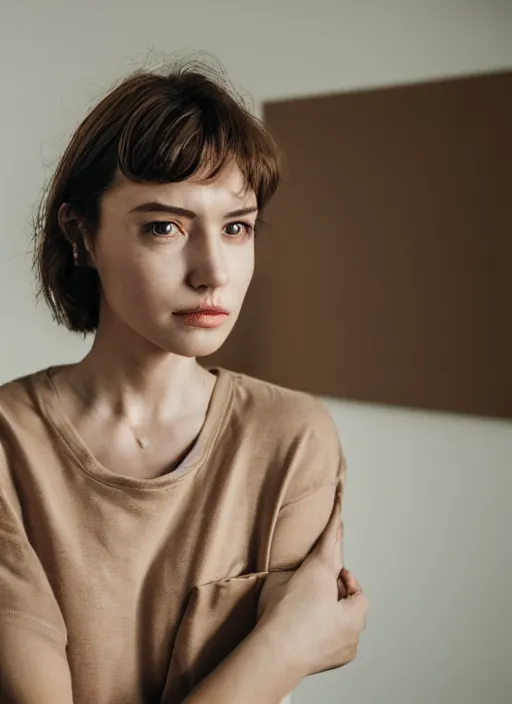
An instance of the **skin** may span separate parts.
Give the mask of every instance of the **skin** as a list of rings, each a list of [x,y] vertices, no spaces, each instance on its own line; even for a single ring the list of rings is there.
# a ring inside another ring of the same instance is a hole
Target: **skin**
[[[63,230],[73,242],[80,231],[89,253],[89,264],[98,270],[103,292],[99,327],[90,351],[80,363],[59,369],[53,379],[71,420],[96,459],[115,472],[146,478],[161,475],[186,451],[201,430],[216,378],[200,367],[195,358],[212,353],[225,341],[239,314],[254,268],[254,239],[251,231],[257,217],[255,193],[246,190],[239,169],[231,164],[214,180],[193,179],[182,183],[154,185],[134,184],[120,177],[102,200],[100,229],[93,238],[81,229],[81,223],[64,203],[58,216]],[[316,547],[295,573],[271,574],[264,584],[257,627],[187,700],[191,704],[223,704],[228,701],[279,703],[306,675],[346,664],[355,657],[358,639],[363,628],[367,604],[355,579],[341,567],[339,504]],[[72,684],[65,654],[56,651],[41,635],[6,626],[0,644],[0,696],[3,701],[22,704],[72,704]],[[178,309],[193,308],[205,303],[227,307],[231,315],[223,326],[213,329],[189,328],[171,314]],[[133,212],[141,204],[153,201],[195,212],[194,216]],[[242,218],[227,215],[240,208],[253,211]],[[136,442],[141,436],[149,443],[143,448]]]
[[[258,213],[255,193],[245,188],[243,177],[237,165],[228,165],[215,179],[206,181],[198,177],[181,183],[161,184],[136,184],[120,176],[102,199],[100,227],[94,238],[81,230],[89,255],[89,264],[97,269],[103,290],[99,326],[90,353],[79,363],[57,372],[54,382],[72,420],[94,456],[109,469],[136,477],[149,478],[164,473],[186,452],[201,430],[216,378],[200,366],[194,358],[214,353],[227,338],[237,319],[254,271],[254,229]],[[219,328],[203,329],[188,326],[172,315],[175,310],[194,308],[205,304],[221,306],[229,311],[228,320]],[[67,206],[60,209],[60,225],[72,240],[81,225]],[[152,202],[189,211],[195,215],[164,212],[137,212],[136,207]],[[147,447],[141,448],[136,438],[143,438]],[[229,215],[238,211],[250,211],[243,215]]]
[[[260,607],[260,619],[255,629],[225,661],[200,684],[196,690],[186,699],[184,704],[214,704],[243,701],[247,704],[273,703],[284,702],[283,695],[296,687],[305,676],[346,665],[356,657],[359,637],[365,626],[368,603],[353,575],[340,567],[341,559],[340,502],[336,501],[331,516],[323,533],[314,548],[296,572],[287,574],[272,591],[265,584]]]
[[[272,590],[265,587],[258,624],[247,637],[187,698],[184,704],[222,704],[241,700],[246,704],[277,704],[308,675],[347,664],[355,658],[360,634],[364,628],[368,604],[355,578],[345,570],[338,571],[341,550],[339,502],[334,508],[325,530],[315,547],[298,569]],[[38,633],[8,627],[3,629],[0,641],[0,674],[9,673],[10,677],[0,677],[0,699],[7,704],[73,704],[72,684],[65,654],[58,652]]]

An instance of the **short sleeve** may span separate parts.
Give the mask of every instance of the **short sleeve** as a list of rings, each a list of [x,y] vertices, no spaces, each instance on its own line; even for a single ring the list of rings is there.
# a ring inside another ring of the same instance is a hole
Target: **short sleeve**
[[[27,537],[21,518],[21,511],[12,484],[6,471],[6,459],[0,444],[0,633],[3,624],[9,624],[36,631],[50,639],[61,650],[65,649],[67,638],[66,628],[61,611],[42,565]]]
[[[346,463],[338,431],[327,409],[320,400],[312,398],[302,409],[302,418],[297,434],[284,459],[285,482],[282,499],[273,533],[270,549],[269,570],[296,569],[310,551],[322,533],[331,514],[336,496],[343,496],[346,472]]]

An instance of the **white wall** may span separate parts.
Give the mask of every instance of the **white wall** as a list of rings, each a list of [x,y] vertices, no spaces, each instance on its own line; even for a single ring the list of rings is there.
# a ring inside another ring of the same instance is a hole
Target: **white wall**
[[[137,64],[151,48],[163,53],[195,48],[213,52],[223,61],[232,79],[255,96],[256,105],[261,100],[485,72],[512,67],[512,3],[508,0],[315,0],[180,0],[87,0],[3,0],[0,6],[0,321],[0,380],[79,356],[88,344],[52,325],[44,308],[34,308],[32,277],[27,256],[32,209],[42,184],[78,120],[114,79]],[[373,607],[359,660],[350,667],[305,681],[294,697],[294,702],[407,704],[504,703],[512,698],[510,677],[508,698],[504,693],[511,646],[505,652],[505,622],[511,612],[504,595],[510,592],[510,530],[505,521],[512,455],[512,425],[333,402],[332,409],[340,427],[350,461],[350,479],[346,503],[347,559],[372,598]]]
[[[346,447],[348,467],[344,512],[346,529],[345,554],[347,566],[359,576],[371,603],[367,630],[362,641],[359,659],[346,669],[306,680],[293,697],[294,704],[349,702],[356,704],[503,704],[512,702],[510,666],[512,662],[511,559],[510,500],[512,496],[512,425],[508,423],[329,400],[327,404],[334,417]]]
[[[304,0],[179,0],[2,0],[0,7],[0,194],[2,207],[0,214],[0,315],[3,343],[0,347],[0,381],[31,368],[64,360],[84,349],[83,342],[51,327],[46,312],[34,310],[32,280],[26,255],[32,209],[46,177],[84,111],[127,69],[135,67],[150,49],[166,53],[200,48],[215,53],[223,62],[234,82],[248,90],[257,100],[422,80],[444,76],[490,71],[512,66],[512,3],[507,0]]]

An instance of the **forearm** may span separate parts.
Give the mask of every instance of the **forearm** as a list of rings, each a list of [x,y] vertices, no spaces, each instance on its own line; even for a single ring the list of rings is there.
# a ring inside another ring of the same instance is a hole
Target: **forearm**
[[[279,704],[299,683],[302,677],[297,668],[285,660],[283,649],[270,630],[266,627],[258,624],[248,637],[187,697],[183,704],[237,704],[241,702],[245,704]]]

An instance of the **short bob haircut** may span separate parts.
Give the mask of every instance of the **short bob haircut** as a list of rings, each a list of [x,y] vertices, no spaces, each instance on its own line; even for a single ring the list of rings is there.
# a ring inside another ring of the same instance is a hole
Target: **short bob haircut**
[[[252,115],[244,100],[234,92],[222,72],[197,62],[178,64],[162,73],[157,70],[139,70],[125,78],[100,101],[77,128],[42,198],[34,223],[34,267],[38,282],[38,293],[47,301],[56,320],[73,331],[85,334],[93,332],[99,327],[100,283],[96,270],[87,266],[74,266],[73,243],[82,262],[85,251],[81,237],[71,239],[61,228],[58,217],[60,206],[65,202],[89,237],[93,239],[99,227],[101,198],[113,183],[118,171],[133,182],[160,183],[178,182],[196,176],[206,180],[213,177],[228,163],[236,163],[244,176],[246,187],[255,192],[260,211],[276,192],[279,181],[279,154],[276,145],[260,121]]]

